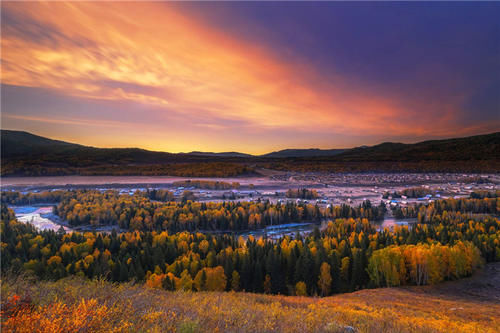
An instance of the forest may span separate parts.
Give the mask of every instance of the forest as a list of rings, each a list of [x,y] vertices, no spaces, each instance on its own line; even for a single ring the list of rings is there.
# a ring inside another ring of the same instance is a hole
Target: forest
[[[443,220],[447,220],[451,217],[461,219],[471,217],[480,214],[487,214],[498,215],[500,212],[500,197],[485,197],[481,199],[473,198],[478,195],[473,192],[470,198],[453,199],[453,198],[433,201],[427,204],[422,203],[415,205],[404,207],[398,207],[394,208],[393,213],[396,218],[417,218],[419,223],[426,223]]]
[[[172,200],[173,195],[170,191],[158,190],[137,191],[134,195],[124,194],[111,190],[103,192],[95,190],[80,190],[76,191],[61,191],[21,194],[17,192],[2,192],[2,202],[10,204],[23,204],[41,202],[59,203],[54,207],[54,213],[73,226],[84,225],[115,225],[121,229],[129,230],[156,231],[166,230],[170,232],[186,231],[238,231],[259,229],[269,225],[275,225],[293,222],[320,222],[325,219],[348,218],[366,218],[370,220],[377,220],[382,218],[385,212],[385,205],[374,206],[367,200],[357,207],[345,205],[322,208],[317,205],[291,202],[274,204],[268,201],[242,202],[197,202],[189,200],[190,192],[184,192],[179,202],[171,201],[159,202],[158,200]]]
[[[390,195],[393,198],[400,198],[403,196],[405,196],[409,198],[416,198],[423,197],[430,194],[432,195],[433,191],[427,188],[423,187],[411,187],[413,188],[408,188],[401,191],[395,191],[391,193],[389,192],[384,192],[383,195],[383,199],[388,199]]]
[[[34,160],[14,160],[2,161],[2,165],[1,176],[61,176],[66,175],[99,176],[107,175],[120,176],[161,176],[166,175],[184,177],[221,177],[250,176],[255,175],[255,170],[251,167],[240,163],[226,162],[200,162],[178,163],[151,164],[129,165],[125,164],[121,165],[115,165],[106,163],[102,163],[89,166],[61,166],[45,165],[42,161]]]
[[[171,290],[200,291],[241,291],[289,295],[315,295],[322,296],[380,286],[417,285],[433,284],[470,275],[485,262],[500,261],[500,220],[488,215],[467,215],[467,211],[488,211],[498,203],[491,207],[490,199],[464,199],[454,202],[438,201],[425,208],[429,218],[413,227],[403,226],[378,231],[366,218],[335,218],[329,222],[324,230],[317,229],[309,235],[286,236],[276,240],[194,232],[144,231],[135,230],[123,233],[92,233],[37,231],[30,225],[16,222],[13,212],[3,202],[1,207],[2,259],[2,270],[17,274],[23,272],[32,274],[42,279],[58,279],[71,275],[93,278],[100,277],[116,282],[141,281],[150,287]],[[95,204],[93,196],[100,196],[95,191],[73,192],[81,202],[75,205]],[[130,206],[136,205],[147,211],[149,203],[144,196],[125,196]],[[118,201],[109,206],[110,211],[126,204],[112,193],[103,193],[102,199]],[[262,203],[262,215],[267,216],[275,207]],[[217,209],[230,205],[246,210],[243,205],[223,203]],[[280,212],[288,212],[282,206]],[[194,203],[186,203],[191,208]]]
[[[346,173],[377,172],[385,172],[394,173],[398,172],[419,173],[433,172],[454,173],[497,173],[500,168],[500,161],[492,158],[481,160],[463,160],[453,161],[434,159],[436,160],[400,161],[389,160],[371,161],[354,161],[344,160],[340,161],[338,156],[328,158],[323,157],[299,158],[290,158],[276,159],[268,161],[263,160],[257,165],[260,167],[279,171],[305,173],[309,172],[328,173]]]
[[[220,181],[198,180],[187,180],[183,181],[177,181],[172,184],[175,187],[191,187],[203,189],[221,190],[222,189],[236,189],[240,187],[240,183],[236,182],[228,183],[230,182]]]

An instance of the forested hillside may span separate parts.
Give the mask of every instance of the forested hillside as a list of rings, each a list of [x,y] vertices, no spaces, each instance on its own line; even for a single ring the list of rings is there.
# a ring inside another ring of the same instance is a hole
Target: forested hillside
[[[239,158],[234,157],[188,154],[176,154],[150,151],[136,148],[98,148],[78,145],[37,136],[30,133],[17,131],[1,130],[2,158],[2,176],[16,175],[25,176],[72,175],[153,175],[224,177],[253,174],[253,169],[246,165],[240,163]]]
[[[50,139],[19,131],[2,130],[2,176],[95,175],[156,175],[215,177],[226,177],[255,175],[256,168],[267,168],[288,171],[345,172],[378,171],[401,172],[500,172],[500,132],[464,138],[428,141],[414,144],[386,143],[370,147],[336,150],[321,150],[317,149],[303,150],[286,150],[259,156],[237,153],[181,153],[177,154],[150,151],[136,148],[99,148],[83,146]]]
[[[441,140],[434,140],[421,142],[413,144],[407,144],[387,142],[370,147],[363,147],[352,149],[342,153],[335,159],[345,161],[406,161],[429,160],[457,161],[468,160],[500,160],[500,132],[496,132],[491,134]]]

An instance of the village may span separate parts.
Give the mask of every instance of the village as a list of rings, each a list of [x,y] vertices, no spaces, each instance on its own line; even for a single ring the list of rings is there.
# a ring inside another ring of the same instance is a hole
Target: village
[[[167,190],[173,193],[174,199],[179,200],[188,193],[191,200],[206,202],[239,201],[269,201],[273,203],[282,203],[291,202],[311,204],[322,206],[346,204],[356,206],[367,200],[377,205],[383,202],[388,207],[406,206],[421,203],[429,203],[438,199],[469,197],[473,191],[495,191],[500,189],[500,176],[496,174],[408,173],[336,173],[326,174],[304,173],[286,173],[266,177],[214,178],[198,178],[192,183],[190,178],[177,177],[58,177],[55,183],[50,177],[8,178],[2,185],[2,191],[32,192],[79,189],[95,189],[103,192],[112,189],[124,194],[132,194],[137,191],[158,190]],[[300,198],[287,195],[289,189],[307,189],[316,193],[315,198]],[[221,188],[205,188],[195,184],[201,182],[226,184]],[[411,189],[420,189],[422,196],[412,196],[402,193]],[[179,182],[186,185],[178,186]]]

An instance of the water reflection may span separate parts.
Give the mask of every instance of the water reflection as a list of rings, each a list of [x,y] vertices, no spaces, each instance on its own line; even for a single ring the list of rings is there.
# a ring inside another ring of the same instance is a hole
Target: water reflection
[[[12,208],[15,213],[16,218],[19,222],[26,223],[30,223],[38,229],[42,231],[47,230],[59,231],[61,225],[53,222],[50,218],[53,215],[52,212],[53,211],[52,206],[14,206],[10,208]],[[67,227],[63,226],[65,231],[70,231],[71,229]]]
[[[377,224],[377,230],[382,230],[385,228],[392,229],[396,226],[407,226],[411,227],[411,225],[415,224],[419,221],[415,218],[403,219],[397,219],[393,217],[385,217],[383,221],[382,222]]]
[[[320,225],[315,223],[289,223],[280,225],[268,226],[263,229],[239,233],[236,235],[240,235],[246,238],[252,236],[257,238],[261,237],[265,237],[273,239],[277,239],[286,235],[291,236],[295,236],[297,232],[303,235],[307,234],[313,231],[315,227],[320,227]]]

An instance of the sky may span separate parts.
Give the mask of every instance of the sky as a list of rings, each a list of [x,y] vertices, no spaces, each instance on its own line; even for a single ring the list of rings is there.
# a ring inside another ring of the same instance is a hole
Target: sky
[[[434,3],[400,2],[128,2],[51,2],[35,3],[1,1],[1,128],[23,130],[51,138],[99,147],[138,147],[153,150],[175,152],[204,151],[237,151],[258,154],[286,148],[345,148],[391,141],[412,143],[425,140],[482,134],[500,131],[500,2],[444,2]]]

